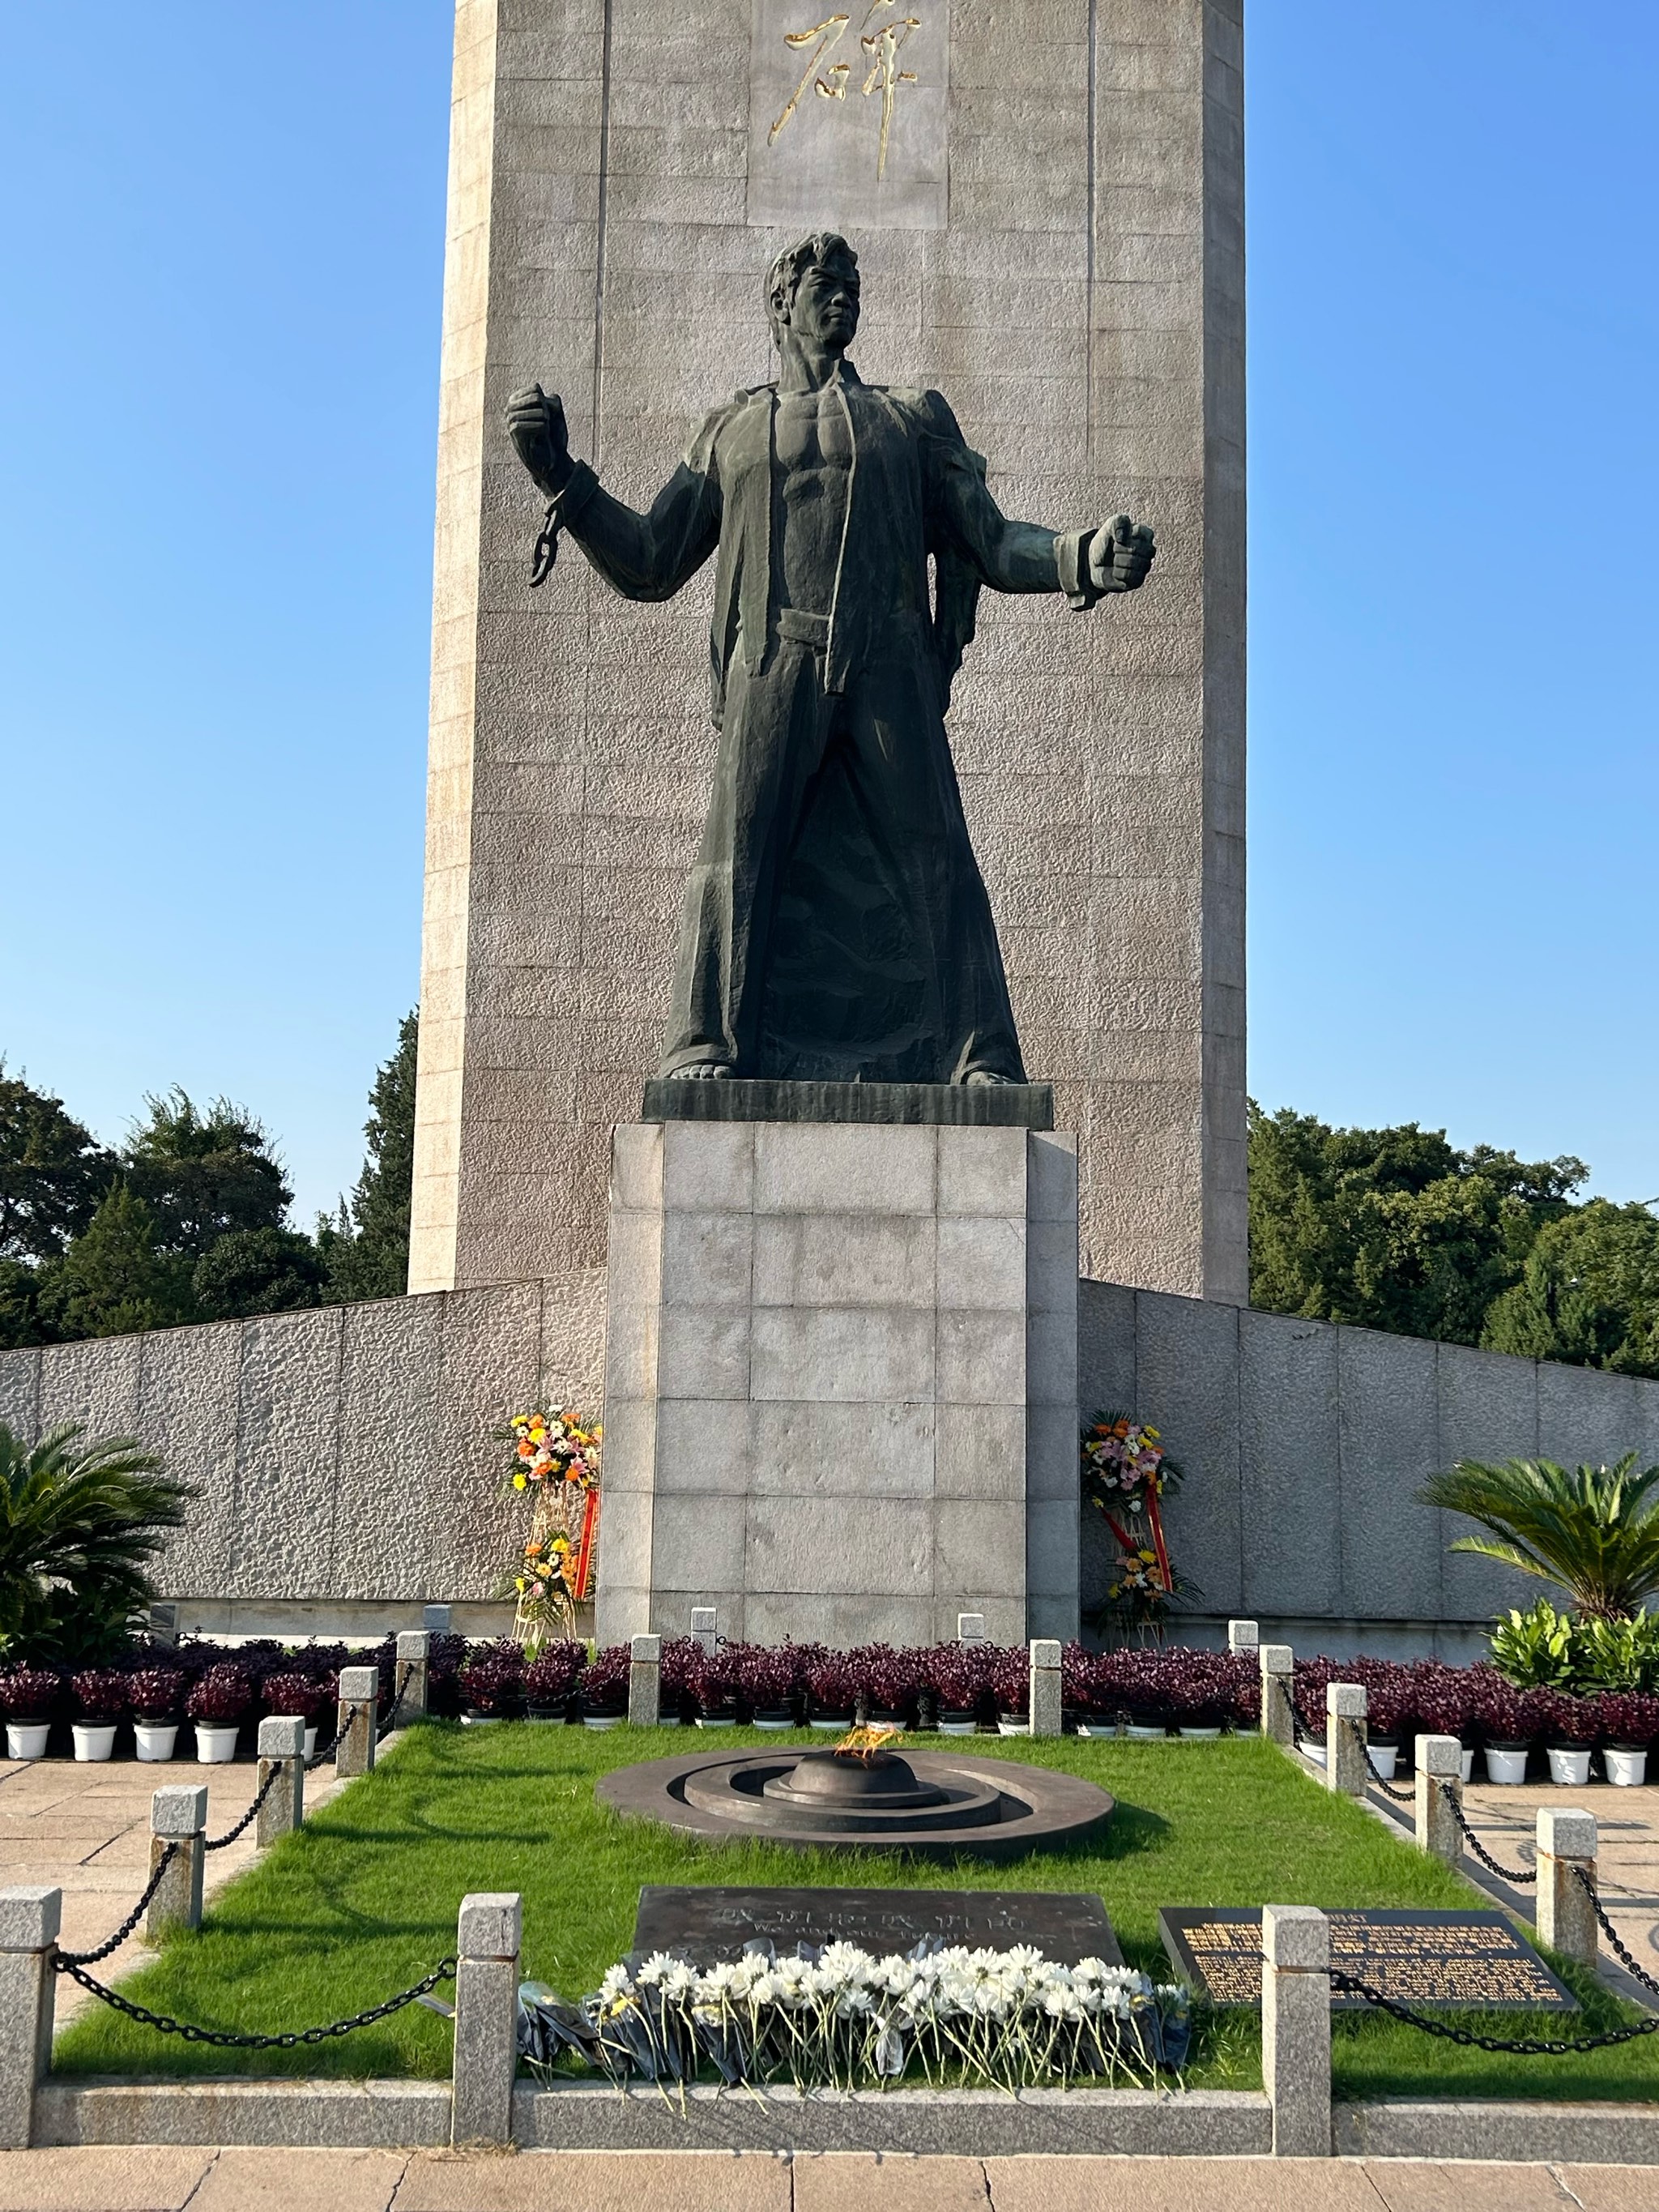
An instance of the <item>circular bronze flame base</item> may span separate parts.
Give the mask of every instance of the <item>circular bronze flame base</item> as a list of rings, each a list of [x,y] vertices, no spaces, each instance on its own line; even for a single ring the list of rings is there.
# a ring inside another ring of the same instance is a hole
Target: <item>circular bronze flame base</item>
[[[761,1838],[798,1847],[842,1847],[896,1850],[915,1856],[1007,1858],[1100,1833],[1110,1820],[1115,1802],[1107,1792],[1073,1776],[1008,1761],[933,1753],[854,1754],[781,1749],[767,1754],[724,1752],[653,1760],[614,1771],[598,1784],[598,1796],[624,1816],[651,1819],[708,1839]]]

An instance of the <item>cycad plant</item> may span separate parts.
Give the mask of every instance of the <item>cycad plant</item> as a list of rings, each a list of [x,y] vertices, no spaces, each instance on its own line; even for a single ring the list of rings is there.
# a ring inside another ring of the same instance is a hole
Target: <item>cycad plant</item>
[[[1587,1620],[1629,1619],[1659,1585],[1659,1465],[1635,1473],[1636,1454],[1632,1451],[1611,1468],[1581,1465],[1571,1470],[1547,1460],[1511,1460],[1496,1464],[1461,1460],[1452,1470],[1435,1475],[1417,1494],[1422,1503],[1468,1516],[1491,1534],[1461,1537],[1449,1548],[1490,1558],[1563,1588]]]
[[[32,1448],[0,1422],[0,1634],[9,1649],[28,1656],[82,1661],[125,1630],[133,1614],[155,1594],[145,1570],[170,1530],[181,1525],[191,1488],[164,1471],[161,1460],[128,1437],[87,1438],[78,1423],[56,1426]]]

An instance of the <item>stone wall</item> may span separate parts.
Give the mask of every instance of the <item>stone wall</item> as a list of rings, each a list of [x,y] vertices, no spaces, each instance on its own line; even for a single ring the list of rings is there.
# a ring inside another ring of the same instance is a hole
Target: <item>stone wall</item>
[[[1054,599],[984,598],[950,726],[968,817],[990,890],[1030,1075],[1054,1084],[1059,1124],[1079,1139],[1083,1265],[1091,1274],[1214,1299],[1244,1299],[1244,425],[1242,0],[917,0],[907,60],[935,133],[906,173],[905,108],[886,185],[873,184],[877,101],[815,100],[769,150],[765,125],[781,27],[810,24],[771,0],[460,0],[457,11],[439,449],[426,896],[411,1290],[517,1280],[538,1248],[603,1259],[610,1127],[635,1117],[660,1046],[679,896],[705,808],[715,743],[706,706],[710,569],[665,606],[620,602],[569,546],[543,590],[528,590],[526,561],[542,510],[500,423],[507,392],[532,379],[562,394],[576,450],[623,499],[648,503],[707,410],[773,373],[760,287],[771,257],[811,219],[851,235],[865,277],[857,363],[866,380],[943,388],[1012,515],[1072,527],[1129,508],[1156,524],[1160,557],[1144,592],[1078,616]],[[787,167],[811,159],[811,194],[781,192]]]
[[[1079,1377],[1083,1411],[1127,1411],[1158,1427],[1187,1478],[1167,1516],[1177,1563],[1203,1590],[1196,1608],[1212,1626],[1240,1613],[1284,1628],[1293,1644],[1316,1638],[1326,1648],[1470,1652],[1471,1632],[1504,1606],[1531,1603],[1542,1586],[1492,1563],[1446,1548],[1471,1525],[1413,1503],[1413,1493],[1427,1475],[1464,1457],[1547,1456],[1571,1463],[1609,1462],[1632,1449],[1659,1461],[1659,1383],[1370,1331],[1084,1282],[1079,1305]],[[1085,1523],[1085,1590],[1101,1589],[1111,1540],[1093,1515]]]
[[[501,1451],[490,1431],[536,1397],[591,1407],[599,1397],[604,1352],[603,1268],[562,1278],[0,1355],[0,1419],[32,1435],[54,1421],[79,1418],[96,1431],[137,1432],[201,1487],[203,1495],[163,1565],[163,1587],[214,1621],[233,1603],[240,1621],[374,1626],[420,1599],[486,1600],[501,1561]],[[1632,1449],[1659,1461],[1659,1383],[1131,1290],[1085,1279],[1079,1287],[1081,1407],[1127,1410],[1162,1428],[1188,1479],[1168,1517],[1179,1562],[1204,1590],[1192,1633],[1239,1613],[1289,1626],[1300,1644],[1462,1652],[1497,1607],[1535,1594],[1518,1576],[1445,1549],[1456,1529],[1411,1499],[1423,1477],[1461,1456],[1528,1455],[1607,1462]],[[1085,1523],[1085,1596],[1100,1592],[1107,1547],[1094,1516]]]

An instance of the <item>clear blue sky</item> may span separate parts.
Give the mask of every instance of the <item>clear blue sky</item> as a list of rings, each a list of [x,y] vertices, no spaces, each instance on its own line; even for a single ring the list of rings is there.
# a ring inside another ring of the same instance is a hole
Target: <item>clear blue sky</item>
[[[227,1091],[266,1119],[291,1165],[302,1221],[356,1176],[367,1085],[416,990],[431,520],[449,43],[447,0],[285,0],[283,7],[57,0],[8,12],[6,342],[0,349],[0,1050],[112,1138],[151,1089]],[[1345,1122],[1415,1119],[1536,1155],[1578,1152],[1611,1196],[1659,1194],[1655,1002],[1656,528],[1652,125],[1659,89],[1659,9],[1638,0],[1566,10],[1536,0],[1249,0],[1252,475],[1251,1089]]]

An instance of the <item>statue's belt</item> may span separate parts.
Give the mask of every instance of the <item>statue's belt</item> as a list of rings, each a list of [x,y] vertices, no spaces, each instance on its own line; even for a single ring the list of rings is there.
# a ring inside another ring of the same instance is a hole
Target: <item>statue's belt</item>
[[[773,620],[775,635],[781,640],[808,645],[820,651],[828,650],[831,621],[829,616],[784,606],[775,611]]]

